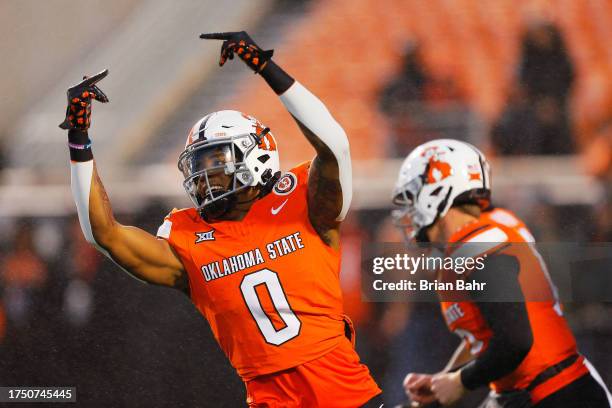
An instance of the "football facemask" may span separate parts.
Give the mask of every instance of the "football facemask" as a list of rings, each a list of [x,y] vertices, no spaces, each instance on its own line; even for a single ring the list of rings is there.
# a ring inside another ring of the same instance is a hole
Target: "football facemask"
[[[417,235],[426,225],[427,221],[423,215],[416,210],[415,203],[415,198],[421,189],[423,182],[422,177],[418,177],[406,183],[403,187],[399,189],[399,193],[393,198],[393,203],[400,208],[392,210],[391,215],[394,226],[400,230],[406,243],[410,243],[426,241],[426,239],[418,239]]]
[[[179,168],[184,176],[183,185],[195,207],[199,212],[214,218],[222,215],[231,210],[236,203],[236,193],[245,189],[250,186],[253,180],[253,176],[242,159],[243,155],[241,151],[236,151],[235,142],[241,139],[252,137],[249,135],[240,135],[222,139],[218,139],[211,142],[205,141],[191,145],[179,156]]]
[[[225,208],[227,213],[237,202],[236,193],[250,187],[259,187],[260,197],[269,192],[274,184],[280,176],[279,158],[275,139],[268,129],[256,119],[237,111],[226,110],[208,114],[195,123],[189,133],[184,151],[179,157],[178,165],[184,176],[184,187],[198,212],[212,212],[213,206]]]

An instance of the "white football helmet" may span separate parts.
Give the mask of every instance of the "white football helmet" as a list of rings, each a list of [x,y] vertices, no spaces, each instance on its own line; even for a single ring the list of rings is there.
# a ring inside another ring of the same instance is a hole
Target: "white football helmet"
[[[414,149],[403,162],[393,192],[392,202],[402,208],[392,213],[397,226],[401,227],[407,239],[411,239],[445,215],[452,206],[470,203],[477,204],[483,209],[489,205],[490,197],[490,167],[484,155],[474,145],[451,139],[438,139],[423,144]]]
[[[266,127],[255,118],[234,110],[225,110],[207,114],[193,126],[189,133],[184,151],[179,155],[178,166],[184,176],[184,188],[200,214],[205,207],[221,200],[227,203],[235,200],[235,193],[248,187],[261,186],[261,195],[268,193],[280,176],[279,156],[275,139]],[[233,180],[229,189],[209,184],[209,176],[222,171],[226,175],[233,175]],[[207,190],[205,194],[200,194],[197,187],[200,176],[205,178]]]

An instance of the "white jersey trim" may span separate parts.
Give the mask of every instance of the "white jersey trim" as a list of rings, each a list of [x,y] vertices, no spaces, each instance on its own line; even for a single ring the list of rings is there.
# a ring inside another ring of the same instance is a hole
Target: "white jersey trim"
[[[502,243],[507,242],[508,238],[507,234],[497,226],[477,234],[469,239],[461,242],[462,244],[473,243],[477,243],[480,245],[463,245],[451,254],[455,258],[462,257],[473,257],[487,252],[498,246]]]
[[[498,227],[493,227],[495,228],[488,229],[472,237],[464,242],[471,243],[492,243],[497,244],[508,241],[508,237],[506,233]]]
[[[172,221],[165,219],[163,223],[160,226],[157,231],[156,236],[160,238],[169,239],[171,231],[172,225]]]

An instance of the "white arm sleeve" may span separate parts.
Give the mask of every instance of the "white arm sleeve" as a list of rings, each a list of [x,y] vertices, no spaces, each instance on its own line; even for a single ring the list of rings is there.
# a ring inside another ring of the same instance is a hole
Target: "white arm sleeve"
[[[334,155],[338,164],[339,178],[342,194],[342,208],[335,220],[343,221],[349,209],[352,197],[352,173],[349,143],[347,136],[344,130],[332,116],[323,103],[313,94],[298,82],[296,80],[293,85],[284,93],[280,97],[282,102],[290,113],[326,145]]]
[[[98,245],[94,238],[89,218],[89,200],[93,171],[93,160],[85,162],[71,162],[71,191],[77,207],[78,216],[81,228],[86,240],[100,251],[108,255],[104,249]]]
[[[90,222],[89,213],[89,201],[93,172],[93,168],[94,160],[84,162],[71,162],[71,191],[76,204],[78,216],[81,228],[87,242],[91,244],[100,252],[110,259],[130,276],[144,283],[144,281],[138,278],[126,270],[113,259],[109,252],[100,246],[95,240]]]

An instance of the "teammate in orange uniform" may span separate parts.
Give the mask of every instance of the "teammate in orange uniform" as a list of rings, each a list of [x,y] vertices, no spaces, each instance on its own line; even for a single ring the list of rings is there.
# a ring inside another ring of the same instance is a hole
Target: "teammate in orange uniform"
[[[353,348],[354,334],[349,320],[343,313],[339,278],[340,256],[339,227],[348,210],[351,199],[351,166],[348,141],[345,133],[320,100],[271,61],[272,51],[262,51],[245,32],[230,33],[204,34],[200,38],[223,40],[220,65],[237,55],[273,88],[318,154],[313,160],[281,174],[276,142],[269,129],[254,118],[235,111],[214,112],[200,119],[189,132],[185,149],[179,158],[179,168],[184,174],[184,186],[195,207],[171,212],[160,227],[156,238],[137,228],[119,225],[113,217],[111,207],[95,168],[88,134],[91,99],[108,100],[95,83],[105,76],[105,71],[68,90],[69,106],[63,128],[68,128],[73,191],[83,232],[89,241],[134,276],[147,282],[176,288],[188,294],[200,312],[206,317],[219,344],[246,385],[247,402],[250,407],[342,407],[381,406],[376,400],[381,392]]]
[[[467,278],[490,288],[502,288],[503,298],[495,300],[474,289],[463,299],[440,293],[442,311],[449,329],[461,337],[463,342],[444,370],[434,375],[409,373],[403,383],[414,407],[437,401],[445,405],[454,403],[468,390],[488,384],[492,390],[483,407],[610,407],[610,395],[598,374],[578,352],[574,338],[564,318],[545,265],[533,245],[533,237],[523,223],[507,210],[489,208],[490,180],[488,163],[481,152],[469,144],[453,140],[443,139],[429,142],[417,147],[403,163],[393,195],[395,204],[402,206],[402,211],[396,213],[404,225],[410,225],[407,235],[419,241],[447,243],[446,255],[479,257],[486,255],[483,269],[471,271]],[[436,279],[444,280],[449,277],[440,271]]]

